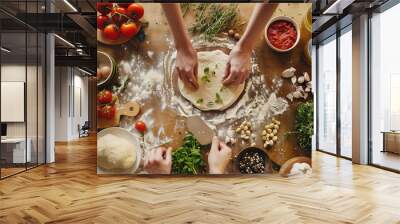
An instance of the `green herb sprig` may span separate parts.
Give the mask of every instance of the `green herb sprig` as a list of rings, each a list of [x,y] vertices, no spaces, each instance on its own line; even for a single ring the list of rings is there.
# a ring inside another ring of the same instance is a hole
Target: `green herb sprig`
[[[205,3],[199,4],[195,7],[195,21],[193,25],[189,29],[192,33],[197,34],[202,34],[206,41],[212,40],[215,36],[221,32],[226,31],[231,28],[239,22],[239,15],[238,11],[237,4],[231,4],[227,6],[215,3]]]
[[[175,150],[172,154],[172,172],[175,174],[198,174],[204,166],[204,162],[201,155],[200,150],[200,144],[191,133],[190,133],[185,136],[182,146]]]
[[[300,104],[297,109],[297,112],[295,120],[295,126],[296,132],[297,142],[301,150],[307,153],[311,153],[313,129],[313,103],[311,102],[307,102]]]

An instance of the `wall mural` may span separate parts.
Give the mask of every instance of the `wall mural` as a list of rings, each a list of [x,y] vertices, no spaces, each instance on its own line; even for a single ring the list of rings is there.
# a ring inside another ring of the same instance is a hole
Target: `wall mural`
[[[149,3],[97,3],[97,38],[98,42],[97,65],[98,96],[97,101],[98,124],[97,169],[98,174],[160,174],[183,175],[232,174],[259,174],[287,176],[309,174],[311,170],[311,141],[313,133],[313,90],[311,79],[311,3],[286,4],[224,3],[191,3],[171,4]]]

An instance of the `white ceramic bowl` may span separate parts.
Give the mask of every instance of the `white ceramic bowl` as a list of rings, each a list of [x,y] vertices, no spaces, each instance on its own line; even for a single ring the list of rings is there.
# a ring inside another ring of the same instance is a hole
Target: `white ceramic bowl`
[[[123,138],[128,141],[133,145],[136,150],[136,159],[131,169],[124,171],[113,171],[103,169],[99,167],[97,169],[99,174],[133,174],[137,172],[141,162],[143,156],[141,155],[143,154],[138,138],[130,132],[125,129],[117,127],[110,127],[112,128],[108,128],[104,129],[97,134],[97,139],[99,139],[107,134],[112,134],[119,137]]]
[[[264,33],[265,39],[269,47],[278,52],[284,53],[289,51],[296,47],[299,42],[300,38],[300,30],[298,25],[292,18],[285,16],[279,16],[271,19],[270,20],[267,24],[265,28]],[[296,40],[292,47],[291,47],[287,49],[281,49],[274,47],[268,38],[267,32],[270,25],[274,22],[280,20],[287,21],[293,24],[296,30],[297,34]]]

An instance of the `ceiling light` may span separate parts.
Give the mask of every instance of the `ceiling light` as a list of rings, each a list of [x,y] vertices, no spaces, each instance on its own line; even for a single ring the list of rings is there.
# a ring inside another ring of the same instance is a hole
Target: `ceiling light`
[[[90,76],[92,75],[94,75],[89,72],[85,70],[78,67],[78,71],[79,70],[84,73]]]
[[[75,48],[75,45],[65,39],[60,36],[56,34],[53,35],[63,42],[73,48]]]
[[[10,53],[12,51],[6,48],[2,47],[0,48],[2,52],[3,51],[7,53]]]
[[[78,12],[78,10],[67,0],[63,0],[65,4],[67,4],[73,11]]]

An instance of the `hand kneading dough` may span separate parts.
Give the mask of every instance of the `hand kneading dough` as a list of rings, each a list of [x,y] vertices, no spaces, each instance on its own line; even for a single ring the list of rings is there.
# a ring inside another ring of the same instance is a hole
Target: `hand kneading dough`
[[[136,151],[135,146],[125,139],[119,137],[112,134],[107,134],[99,139],[97,144],[98,151],[98,166],[104,169],[113,170],[115,169],[120,170],[126,170],[132,168],[136,159]]]
[[[199,109],[203,111],[216,110],[222,110],[226,109],[234,103],[239,97],[244,89],[245,85],[244,83],[239,85],[224,86],[222,83],[226,65],[229,56],[220,50],[214,50],[216,51],[204,52],[198,52],[198,79],[199,87],[196,91],[189,88],[191,87],[186,87],[182,81],[178,78],[178,85],[181,95],[188,100]],[[205,74],[204,69],[208,67],[210,73],[215,72],[215,74],[208,75],[206,81],[202,78]],[[217,94],[221,100],[218,100]]]

